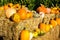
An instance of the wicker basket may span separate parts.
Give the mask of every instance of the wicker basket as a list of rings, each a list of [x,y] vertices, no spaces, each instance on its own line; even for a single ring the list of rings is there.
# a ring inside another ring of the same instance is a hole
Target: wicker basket
[[[5,14],[2,14],[0,17],[0,37],[1,37],[5,40],[12,40],[12,30],[11,30],[14,24],[14,22],[12,22],[8,19],[6,18]]]
[[[35,30],[33,29],[38,28],[38,25],[41,21],[42,23],[42,21],[41,17],[37,18],[33,18],[25,20],[24,20],[19,23],[18,24],[13,22],[6,18],[6,16],[4,14],[0,16],[0,36],[3,37],[3,40],[19,40],[20,31],[23,30],[24,26],[25,27],[30,31]],[[50,30],[49,32],[42,36],[35,38],[31,39],[34,40],[57,40],[57,39],[59,35],[59,28],[58,24],[56,28],[55,26],[55,28]],[[49,16],[49,15],[46,15],[44,21],[45,22],[49,23],[50,18],[51,18],[52,18],[50,13],[50,17],[49,19],[47,16]],[[53,17],[54,19],[54,16]]]
[[[21,21],[16,27],[14,27],[13,33],[14,31],[13,39],[15,40],[19,40],[20,36],[19,38],[20,33],[21,29],[22,31],[24,27],[27,27],[27,30],[31,31],[35,29],[36,28],[38,28],[38,25],[41,21],[42,23],[43,18],[42,20],[40,16],[39,18],[33,18],[26,20]],[[56,27],[51,29],[49,32],[42,36],[36,37],[38,38],[34,38],[31,40],[57,40],[59,35],[59,26],[57,25]],[[49,15],[45,15],[44,21],[45,23],[49,23],[49,21],[52,17],[50,13],[50,17],[49,19],[48,17]],[[53,18],[55,17],[54,15]]]

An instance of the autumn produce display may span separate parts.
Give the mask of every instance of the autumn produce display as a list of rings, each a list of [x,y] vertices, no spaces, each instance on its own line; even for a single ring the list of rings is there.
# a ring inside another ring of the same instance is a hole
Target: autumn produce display
[[[28,7],[27,7],[24,5],[17,4],[10,3],[6,4],[4,6],[0,7],[0,12],[2,10],[6,16],[6,18],[13,22],[18,23],[22,22],[20,21],[29,20],[35,18],[39,18],[39,16],[42,20],[43,21],[38,24],[38,28],[34,29],[34,31],[30,31],[25,28],[22,30],[21,31],[19,36],[20,40],[32,40],[32,38],[37,38],[38,36],[42,36],[47,33],[51,30],[58,25],[60,25],[60,19],[58,15],[60,14],[60,8],[58,7],[53,7],[49,8],[45,7],[42,3],[40,6],[38,6],[36,10],[29,10]],[[48,23],[43,20],[45,20],[45,16],[48,15],[49,21]],[[50,17],[49,14],[50,15],[52,15],[51,19]],[[3,13],[0,13],[0,17],[2,14]],[[55,17],[52,16],[55,15]],[[32,24],[33,24],[33,23],[32,22]],[[33,26],[32,25],[32,27],[33,27]]]

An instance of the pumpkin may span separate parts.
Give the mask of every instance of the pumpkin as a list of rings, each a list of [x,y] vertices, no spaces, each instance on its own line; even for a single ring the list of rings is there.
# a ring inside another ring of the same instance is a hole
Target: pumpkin
[[[48,32],[50,29],[51,28],[49,24],[40,23],[39,26],[40,30],[44,32]]]
[[[43,30],[44,32],[45,30],[45,24],[44,23],[40,23],[39,25],[39,29]]]
[[[52,19],[51,21],[50,19],[50,24],[53,25],[54,28],[57,24],[57,22],[56,21]]]
[[[17,10],[18,10],[22,7],[20,6],[22,5],[16,4],[12,7],[15,8]]]
[[[30,40],[30,32],[27,30],[22,30],[20,36],[20,40]]]
[[[34,17],[33,16],[33,13],[31,12],[27,12],[26,17],[27,15],[27,19],[30,18]]]
[[[20,15],[17,13],[16,12],[13,16],[13,18],[12,18],[14,22],[15,22],[19,23],[20,21]]]
[[[26,14],[22,13],[20,16],[22,20],[26,19]]]
[[[52,8],[51,9],[51,13],[58,14],[59,12],[58,8],[56,7]]]
[[[14,14],[16,13],[16,10],[12,8],[9,8],[6,10],[5,11],[7,18],[9,18]]]
[[[22,8],[18,10],[18,13],[23,14],[21,13],[26,13],[26,10]]]
[[[59,26],[60,24],[60,18],[56,18],[56,21]]]
[[[37,12],[42,12],[47,13],[47,10],[44,5],[42,5],[37,8]]]
[[[25,18],[26,20],[26,10],[21,8],[18,12],[20,16],[20,18],[24,20]]]

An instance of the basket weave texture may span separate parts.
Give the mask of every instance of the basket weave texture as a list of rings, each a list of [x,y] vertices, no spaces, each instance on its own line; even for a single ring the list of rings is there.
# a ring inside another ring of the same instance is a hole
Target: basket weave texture
[[[3,37],[4,40],[19,40],[20,31],[23,30],[24,26],[25,27],[30,31],[35,30],[33,29],[38,28],[38,25],[41,21],[42,23],[42,21],[41,17],[37,18],[33,18],[25,20],[24,20],[19,23],[18,24],[13,22],[6,18],[7,17],[3,14],[4,15],[0,16],[0,36]],[[31,40],[57,40],[57,39],[59,35],[59,26],[57,24],[57,26],[49,31],[49,32],[42,36],[36,37],[38,38],[34,38]],[[51,17],[51,14],[49,19],[47,16],[49,15],[46,15],[44,21],[45,22],[49,23],[49,21]],[[53,16],[53,18],[54,18],[54,17]]]

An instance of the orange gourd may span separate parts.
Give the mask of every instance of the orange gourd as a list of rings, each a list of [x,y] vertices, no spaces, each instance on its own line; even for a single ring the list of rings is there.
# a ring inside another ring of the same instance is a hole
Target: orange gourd
[[[60,24],[60,18],[56,18],[56,21],[59,26]]]
[[[20,16],[21,19],[26,19],[26,10],[21,8],[18,12]]]
[[[53,25],[54,28],[57,24],[57,22],[56,21],[52,19],[51,21],[50,19],[50,24]]]
[[[51,28],[49,24],[40,23],[39,25],[41,26],[39,26],[42,31],[44,32],[48,32],[50,29]]]
[[[30,32],[27,30],[23,30],[21,31],[20,40],[30,40]]]
[[[34,17],[33,16],[33,13],[31,12],[27,12],[26,17],[27,15],[27,19],[30,18]]]
[[[19,14],[26,13],[26,10],[22,8],[18,10]]]
[[[42,12],[47,13],[47,10],[44,5],[42,5],[37,8],[37,12]]]
[[[45,24],[44,23],[40,23],[39,26],[40,29],[45,32]]]

